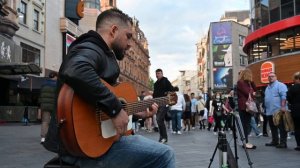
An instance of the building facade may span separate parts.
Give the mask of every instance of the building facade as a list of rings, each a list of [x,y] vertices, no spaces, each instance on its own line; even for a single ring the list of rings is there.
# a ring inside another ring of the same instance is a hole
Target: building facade
[[[201,94],[201,92],[199,89],[198,82],[198,78],[197,71],[195,70],[182,70],[181,69],[180,74],[175,80],[171,82],[173,86],[177,86],[179,88],[179,92],[190,95],[191,93],[195,93],[196,97],[197,96]]]
[[[268,84],[267,76],[269,72],[276,72],[278,80],[288,84],[293,82],[292,75],[300,69],[300,0],[279,1],[277,0],[269,0],[259,1],[251,0],[251,28],[252,32],[246,37],[243,49],[248,55],[248,59],[249,63],[248,67],[252,70],[253,74],[260,74],[258,75],[254,75],[254,80],[257,85],[262,87]]]
[[[207,36],[205,36],[200,39],[200,41],[196,44],[197,50],[196,48],[197,64],[197,73],[198,79],[197,83],[202,94],[203,93],[207,93],[208,91],[208,87],[207,83],[208,79],[208,58],[207,53],[208,55],[207,46]]]
[[[209,39],[208,41],[209,45],[208,53],[209,51],[208,73],[208,88],[216,91],[226,91],[231,88],[233,88],[236,83],[238,79],[238,72],[242,69],[247,65],[245,58],[246,58],[246,54],[242,50],[242,40],[248,33],[248,27],[233,21],[225,21],[223,22],[217,22],[211,23],[211,27],[209,33]],[[224,30],[223,34],[219,35],[218,31],[222,31]]]

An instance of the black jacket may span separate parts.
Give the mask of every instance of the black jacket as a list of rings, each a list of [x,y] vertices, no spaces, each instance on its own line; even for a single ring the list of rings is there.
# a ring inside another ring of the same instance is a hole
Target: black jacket
[[[102,79],[111,85],[116,84],[120,71],[119,67],[114,54],[108,47],[106,43],[98,33],[94,31],[89,31],[88,33],[81,35],[78,39],[74,41],[70,47],[66,58],[60,68],[59,73],[58,79],[59,85],[59,89],[64,82],[69,85],[74,91],[77,94],[85,100],[92,105],[98,106],[111,117],[115,116],[120,112],[121,108],[121,102],[117,98],[99,79]]]
[[[162,97],[167,95],[167,92],[172,91],[173,91],[173,87],[170,82],[166,77],[162,77],[159,81],[158,79],[154,84],[154,87],[153,98]]]
[[[47,80],[42,86],[39,100],[42,112],[43,111],[51,112],[56,112],[56,87],[57,85],[56,80],[47,79]]]
[[[289,105],[290,103],[291,112],[292,116],[296,117],[300,117],[300,84],[294,84],[294,85],[290,87],[287,93],[287,98]]]

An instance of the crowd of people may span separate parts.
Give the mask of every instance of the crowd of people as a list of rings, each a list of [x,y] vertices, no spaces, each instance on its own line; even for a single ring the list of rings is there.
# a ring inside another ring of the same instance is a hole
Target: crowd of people
[[[300,71],[294,75],[294,85],[289,88],[283,83],[277,80],[276,74],[272,72],[268,74],[269,83],[265,90],[258,89],[252,79],[252,73],[250,69],[245,69],[239,73],[239,79],[236,85],[236,89],[230,89],[226,92],[216,92],[206,96],[205,100],[203,99],[203,95],[195,96],[194,92],[189,95],[180,93],[177,86],[173,87],[173,91],[175,91],[178,97],[177,104],[170,106],[164,106],[164,114],[170,113],[171,117],[169,121],[166,117],[163,122],[171,126],[171,133],[180,135],[186,131],[190,131],[198,127],[200,129],[206,129],[210,132],[213,127],[213,132],[216,136],[220,132],[229,131],[230,134],[234,128],[233,121],[233,113],[237,111],[242,124],[242,131],[245,138],[245,149],[255,149],[258,147],[249,142],[249,136],[253,136],[260,137],[260,136],[271,137],[271,142],[265,144],[265,146],[273,146],[277,148],[287,148],[287,139],[290,138],[290,134],[295,134],[296,144],[295,150],[299,151],[300,147],[299,128],[299,115],[300,89]],[[295,127],[294,130],[286,130],[284,120],[281,120],[278,124],[274,124],[273,117],[278,112],[284,114],[291,115]],[[256,105],[257,111],[250,111],[246,105],[250,98]],[[166,143],[168,141],[161,141],[161,137],[158,142]],[[159,72],[163,72],[160,68]]]

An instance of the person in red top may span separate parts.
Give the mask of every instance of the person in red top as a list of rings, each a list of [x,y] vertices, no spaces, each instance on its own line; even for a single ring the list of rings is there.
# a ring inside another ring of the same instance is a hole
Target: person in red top
[[[256,146],[249,143],[248,142],[248,135],[249,133],[251,120],[252,114],[247,112],[246,109],[246,102],[248,99],[249,95],[253,98],[254,98],[256,90],[256,88],[255,84],[252,79],[252,73],[250,69],[246,69],[239,73],[239,79],[237,83],[237,87],[238,105],[239,113],[243,127],[244,133],[245,134],[246,146],[247,149],[254,149],[257,147]]]

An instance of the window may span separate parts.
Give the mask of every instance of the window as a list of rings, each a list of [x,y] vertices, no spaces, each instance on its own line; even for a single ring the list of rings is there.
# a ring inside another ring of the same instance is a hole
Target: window
[[[280,20],[280,1],[274,0],[276,1],[271,1],[269,2],[270,16],[270,23],[272,23]]]
[[[294,16],[294,4],[293,0],[281,0],[281,19],[284,19],[289,17]]]
[[[109,3],[110,6],[113,6],[113,0],[110,0]]]
[[[273,35],[268,38],[269,48],[269,49],[271,53],[270,57],[271,55],[271,57],[279,55],[280,43],[280,41],[279,34],[275,34]]]
[[[261,26],[265,26],[269,24],[269,7],[268,0],[263,0],[261,3]]]
[[[300,1],[298,0],[296,0],[295,3],[296,8],[295,6],[296,11],[296,15],[299,15],[300,13]]]
[[[22,47],[22,62],[29,63],[34,63],[39,66],[40,66],[40,50],[31,46],[21,42],[20,46]]]
[[[292,29],[288,29],[290,30],[287,30],[280,32],[280,36],[279,40],[280,44],[280,54],[282,54],[289,53],[294,51],[294,30]]]
[[[26,24],[26,18],[27,8],[27,4],[25,2],[21,1],[20,8],[18,9],[19,11],[18,10],[19,14],[19,22],[25,24]]]
[[[34,9],[33,18],[33,29],[37,31],[39,31],[39,11],[35,10]]]
[[[239,45],[242,46],[243,46],[243,41],[244,43],[245,36],[239,35]]]
[[[84,3],[84,7],[88,8],[92,8],[100,10],[100,1],[98,0],[85,0]]]
[[[240,56],[240,65],[243,66],[247,65],[247,56],[241,55]]]
[[[295,51],[300,51],[300,27],[296,27],[295,30]]]

